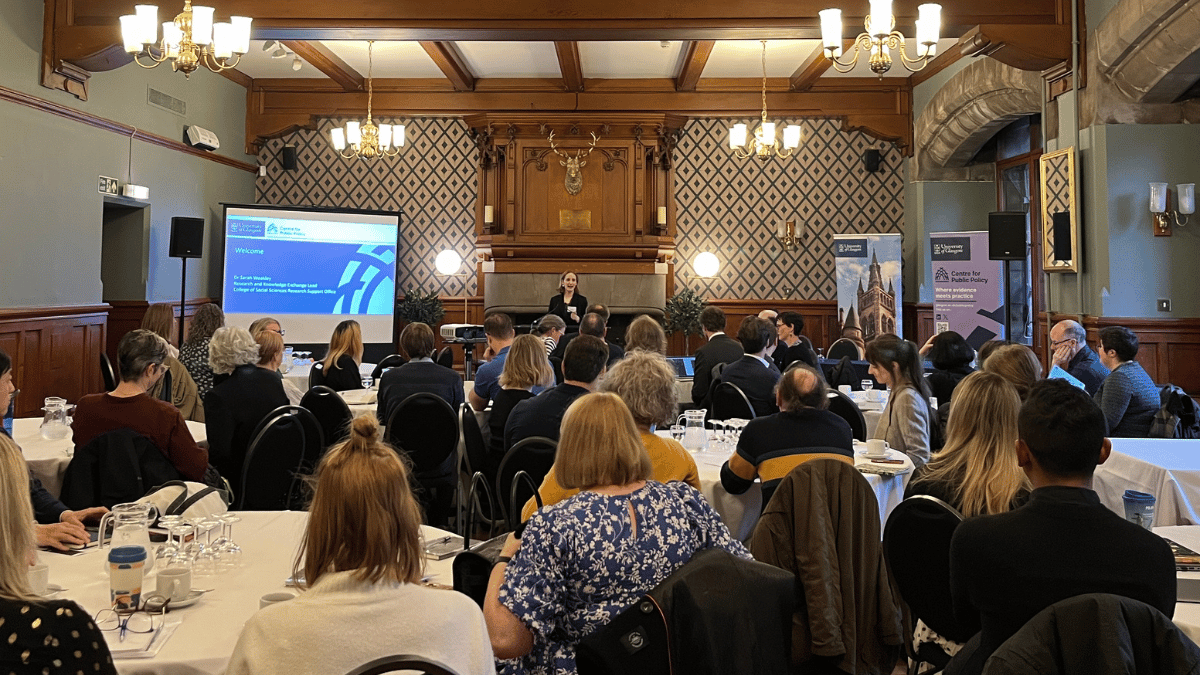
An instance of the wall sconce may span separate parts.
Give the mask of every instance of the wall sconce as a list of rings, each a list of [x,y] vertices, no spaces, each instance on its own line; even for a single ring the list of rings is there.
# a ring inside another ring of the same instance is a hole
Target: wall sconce
[[[795,221],[778,222],[776,236],[784,251],[796,251],[803,236],[802,229],[798,235]]]
[[[483,219],[483,223],[491,225],[494,221],[494,211],[492,205],[485,205],[484,210]]]
[[[1177,184],[1177,190],[1178,210],[1169,209],[1170,193],[1167,183],[1157,182],[1149,183],[1150,191],[1150,210],[1153,215],[1155,236],[1169,236],[1171,223],[1181,227],[1187,224],[1190,216],[1195,210],[1195,184]]]
[[[702,277],[709,278],[715,276],[719,270],[720,264],[716,256],[710,252],[701,252],[694,261],[693,267],[697,274]]]

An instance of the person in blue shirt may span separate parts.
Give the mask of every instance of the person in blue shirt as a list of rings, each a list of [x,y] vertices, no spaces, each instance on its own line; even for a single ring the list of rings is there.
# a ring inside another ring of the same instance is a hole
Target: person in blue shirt
[[[495,312],[485,317],[484,328],[488,346],[485,356],[492,354],[491,360],[476,370],[474,387],[469,393],[468,399],[472,407],[478,411],[483,410],[494,396],[500,391],[499,377],[502,372],[507,353],[515,337],[515,332],[511,318],[502,312]]]

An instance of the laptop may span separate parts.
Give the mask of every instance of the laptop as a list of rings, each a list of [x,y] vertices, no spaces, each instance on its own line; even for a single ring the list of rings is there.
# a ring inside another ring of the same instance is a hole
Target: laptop
[[[694,375],[694,357],[689,356],[687,357],[667,357],[667,360],[675,370],[677,378],[692,378]]]

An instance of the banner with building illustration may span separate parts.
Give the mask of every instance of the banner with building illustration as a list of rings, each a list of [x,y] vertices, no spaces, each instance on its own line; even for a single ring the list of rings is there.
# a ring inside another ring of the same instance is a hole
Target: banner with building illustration
[[[851,353],[850,345],[857,347],[857,358],[862,358],[864,345],[879,335],[888,333],[902,335],[901,234],[858,234],[854,235],[834,235],[834,250],[837,285],[838,318],[841,331],[840,339],[832,345],[828,357],[835,358]]]
[[[930,233],[933,279],[935,332],[956,331],[976,350],[990,339],[1005,339],[1004,314],[1004,285],[1003,262],[989,259],[988,232],[984,231],[963,232]]]

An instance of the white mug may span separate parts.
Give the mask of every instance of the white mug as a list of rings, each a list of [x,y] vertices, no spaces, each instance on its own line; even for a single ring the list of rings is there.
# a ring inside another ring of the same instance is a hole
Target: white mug
[[[884,440],[880,439],[871,439],[866,442],[867,447],[866,456],[870,458],[882,458],[886,457],[890,448],[888,443]]]
[[[273,604],[290,600],[296,597],[295,594],[284,592],[277,592],[273,593],[269,593],[261,597],[260,602],[260,609]]]
[[[29,567],[28,574],[28,581],[33,593],[40,596],[45,595],[48,589],[49,577],[49,568],[47,564],[39,563]]]
[[[868,400],[875,401],[882,401],[885,395],[885,391],[881,389],[872,389],[866,392]]]
[[[838,385],[838,391],[850,397],[852,390],[851,385]]]
[[[156,593],[175,602],[183,601],[190,595],[192,588],[192,571],[185,567],[169,567],[158,572],[156,582]]]

